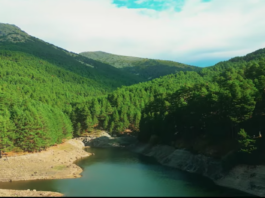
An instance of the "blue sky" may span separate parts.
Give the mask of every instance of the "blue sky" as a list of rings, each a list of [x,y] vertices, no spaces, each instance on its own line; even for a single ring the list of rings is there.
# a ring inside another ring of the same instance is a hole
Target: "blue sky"
[[[161,11],[173,7],[175,11],[179,12],[181,9],[184,3],[184,0],[113,0],[113,2],[112,3],[116,5],[118,7],[125,7],[131,9],[139,9],[143,8],[148,9],[152,9],[157,11]]]
[[[115,54],[175,61],[198,66],[209,66],[236,56],[242,56],[261,48],[265,48],[265,22],[264,18],[265,0],[152,0],[32,0],[0,0],[0,22],[14,24],[29,34],[48,42],[73,52],[94,51],[103,51]]]
[[[151,9],[156,11],[160,11],[165,10],[172,8],[177,12],[180,12],[183,5],[184,5],[185,1],[186,0],[113,0],[112,3],[116,5],[118,7],[125,7],[131,9]],[[208,2],[211,0],[200,0],[203,2]]]

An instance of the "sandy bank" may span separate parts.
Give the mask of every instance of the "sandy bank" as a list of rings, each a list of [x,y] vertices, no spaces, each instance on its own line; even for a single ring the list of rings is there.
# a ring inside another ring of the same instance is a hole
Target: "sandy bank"
[[[0,189],[0,196],[3,197],[59,197],[63,196],[63,194],[56,192],[42,191],[38,191],[22,190],[10,190]]]
[[[18,156],[8,157],[8,159],[2,158],[0,160],[0,182],[6,182],[24,180],[51,179],[55,179],[74,178],[81,177],[80,173],[82,172],[82,169],[73,163],[78,159],[89,156],[90,154],[83,150],[84,145],[81,141],[72,139],[62,144],[48,148],[48,150],[37,153],[29,154]],[[0,189],[0,196],[62,196],[62,193],[46,192],[42,191],[14,190],[8,190]]]

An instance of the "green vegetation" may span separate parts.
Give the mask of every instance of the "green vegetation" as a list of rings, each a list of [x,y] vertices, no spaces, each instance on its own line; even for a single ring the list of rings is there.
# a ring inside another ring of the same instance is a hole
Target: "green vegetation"
[[[21,52],[25,53],[29,55],[33,56],[41,61],[46,61],[54,65],[53,67],[62,69],[76,74],[80,77],[88,78],[92,80],[90,84],[94,84],[95,80],[100,88],[101,88],[108,92],[114,90],[118,87],[125,85],[131,85],[143,81],[141,78],[115,68],[113,66],[97,61],[90,59],[85,57],[65,50],[43,41],[34,37],[28,35],[16,27],[4,24],[0,24],[0,43],[1,41],[0,50],[2,51]]]
[[[90,113],[84,115],[97,116],[96,123],[92,121],[90,126],[102,127],[111,133],[115,132],[120,133],[129,128],[138,133],[138,137],[140,141],[153,141],[152,137],[156,137],[156,142],[164,144],[174,145],[181,140],[184,142],[192,142],[197,139],[204,143],[203,147],[211,148],[216,146],[217,152],[216,157],[222,157],[232,150],[238,150],[246,160],[251,156],[255,156],[252,162],[258,159],[263,159],[264,145],[264,138],[258,136],[260,130],[262,134],[265,130],[263,124],[265,109],[264,103],[265,97],[264,93],[265,81],[265,59],[263,58],[265,54],[265,49],[261,49],[244,57],[235,58],[228,61],[219,63],[212,67],[204,68],[198,72],[192,71],[180,72],[135,85],[120,88],[104,97],[97,98],[82,104],[76,104],[73,108],[74,112],[84,112],[88,109]],[[79,122],[83,131],[88,130],[84,116],[83,118],[79,117],[75,122]],[[100,106],[101,111],[95,112],[93,103]],[[193,149],[196,144],[189,144],[189,149]],[[259,138],[253,140],[253,136]],[[108,105],[109,111],[105,110]],[[249,131],[247,135],[244,131]]]
[[[106,64],[86,58],[77,54],[69,52],[30,36],[15,26],[6,24],[0,24],[0,107],[0,120],[1,124],[0,133],[0,149],[11,150],[37,151],[58,143],[61,143],[63,139],[67,139],[73,137],[73,130],[72,123],[69,117],[72,111],[72,107],[71,103],[83,102],[88,100],[92,97],[103,95],[123,85],[129,85],[142,80]]]
[[[143,79],[148,80],[160,77],[166,75],[178,72],[179,71],[199,71],[200,69],[199,67],[191,66],[184,64],[172,61],[161,60],[153,59],[142,58],[126,56],[116,55],[104,52],[103,52],[97,51],[99,52],[87,52],[79,53],[82,55],[89,58],[100,61],[112,65],[117,68],[120,68],[120,70],[133,74],[133,75],[141,77]]]
[[[57,165],[59,166],[54,166],[53,169],[58,170],[63,170],[67,168],[65,165]]]
[[[120,134],[128,130],[137,134],[140,141],[172,145],[179,148],[187,148],[194,152],[205,152],[205,150],[215,150],[214,157],[225,158],[226,167],[231,167],[230,158],[236,158],[245,163],[264,163],[265,140],[262,136],[265,130],[263,123],[265,118],[265,49],[261,49],[242,57],[238,57],[219,63],[214,66],[194,71],[180,71],[144,82],[145,74],[139,77],[128,73],[104,63],[69,52],[39,40],[19,31],[14,35],[11,31],[17,31],[15,25],[5,29],[0,26],[0,134],[0,148],[7,150],[18,150],[33,151],[44,149],[71,137],[90,134],[99,129],[107,130],[111,134]],[[133,58],[129,60],[134,64],[138,63],[142,67],[146,67],[146,71],[159,63],[177,68],[174,65],[179,63]],[[134,68],[137,66],[130,66],[124,68]],[[20,37],[15,35],[17,34],[25,35]],[[160,74],[164,74],[162,69]]]
[[[2,94],[0,101],[1,102],[0,119],[1,127],[0,131],[0,135],[1,139],[0,146],[6,150],[19,150],[15,148],[19,148],[25,151],[35,151],[39,150],[44,149],[50,146],[61,142],[65,138],[72,138],[72,127],[71,122],[67,116],[58,108],[47,105],[38,101],[21,99]]]
[[[29,35],[28,35],[24,32],[20,30],[17,26],[13,25],[0,23],[0,42],[4,41],[8,41],[14,43],[20,42],[24,42],[29,39]]]
[[[256,140],[252,139],[249,135],[248,136],[244,129],[241,129],[239,133],[237,134],[241,137],[240,138],[238,141],[240,145],[241,149],[239,150],[242,152],[251,154],[251,153],[258,148],[254,147]]]
[[[17,151],[21,150],[28,151],[40,150],[63,141],[63,139],[71,138],[75,135],[80,135],[85,131],[92,131],[94,127],[103,122],[104,126],[107,128],[109,124],[108,115],[112,114],[112,107],[109,102],[94,98],[96,97],[105,98],[107,94],[121,86],[134,84],[145,80],[137,76],[127,73],[107,64],[67,51],[33,37],[22,31],[17,26],[6,24],[0,24],[0,107],[0,120],[1,124],[0,133],[0,149]],[[87,107],[82,112],[77,108],[82,104],[91,102],[91,106]],[[112,130],[116,130],[114,123],[111,123]],[[129,121],[125,118],[125,122],[127,125]],[[140,114],[138,113],[138,122],[140,118]]]
[[[97,60],[102,62],[107,63],[117,68],[132,67],[133,67],[135,62],[140,61],[144,58],[142,58],[127,56],[117,55],[104,52],[100,51],[96,51],[94,52],[83,52],[79,54],[82,55],[94,60]]]

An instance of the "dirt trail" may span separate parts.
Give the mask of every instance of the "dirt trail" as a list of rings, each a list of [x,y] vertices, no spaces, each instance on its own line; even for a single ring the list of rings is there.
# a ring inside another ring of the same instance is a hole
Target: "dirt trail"
[[[0,182],[9,182],[23,180],[50,179],[59,179],[81,177],[80,173],[82,172],[82,169],[73,163],[78,159],[92,155],[83,150],[84,145],[81,141],[72,139],[62,144],[48,148],[47,150],[42,152],[23,155],[15,156],[11,156],[7,158],[0,158]],[[16,190],[10,190],[0,189],[0,196],[62,196],[61,193],[42,191]]]

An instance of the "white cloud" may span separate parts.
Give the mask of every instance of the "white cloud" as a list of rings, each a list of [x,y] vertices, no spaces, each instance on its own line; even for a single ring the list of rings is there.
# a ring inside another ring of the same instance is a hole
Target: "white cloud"
[[[204,60],[206,65],[208,60],[223,60],[235,56],[244,55],[257,49],[265,47],[265,21],[263,18],[265,7],[265,0],[246,0],[242,1],[236,0],[213,0],[203,4],[201,0],[186,0],[181,12],[176,12],[172,9],[159,12],[153,10],[143,9],[129,9],[124,7],[118,8],[110,2],[112,0],[0,0],[0,22],[15,24],[28,33],[34,36],[64,48],[78,53],[84,51],[95,51],[99,50],[117,54],[173,60],[186,63],[195,64]]]

